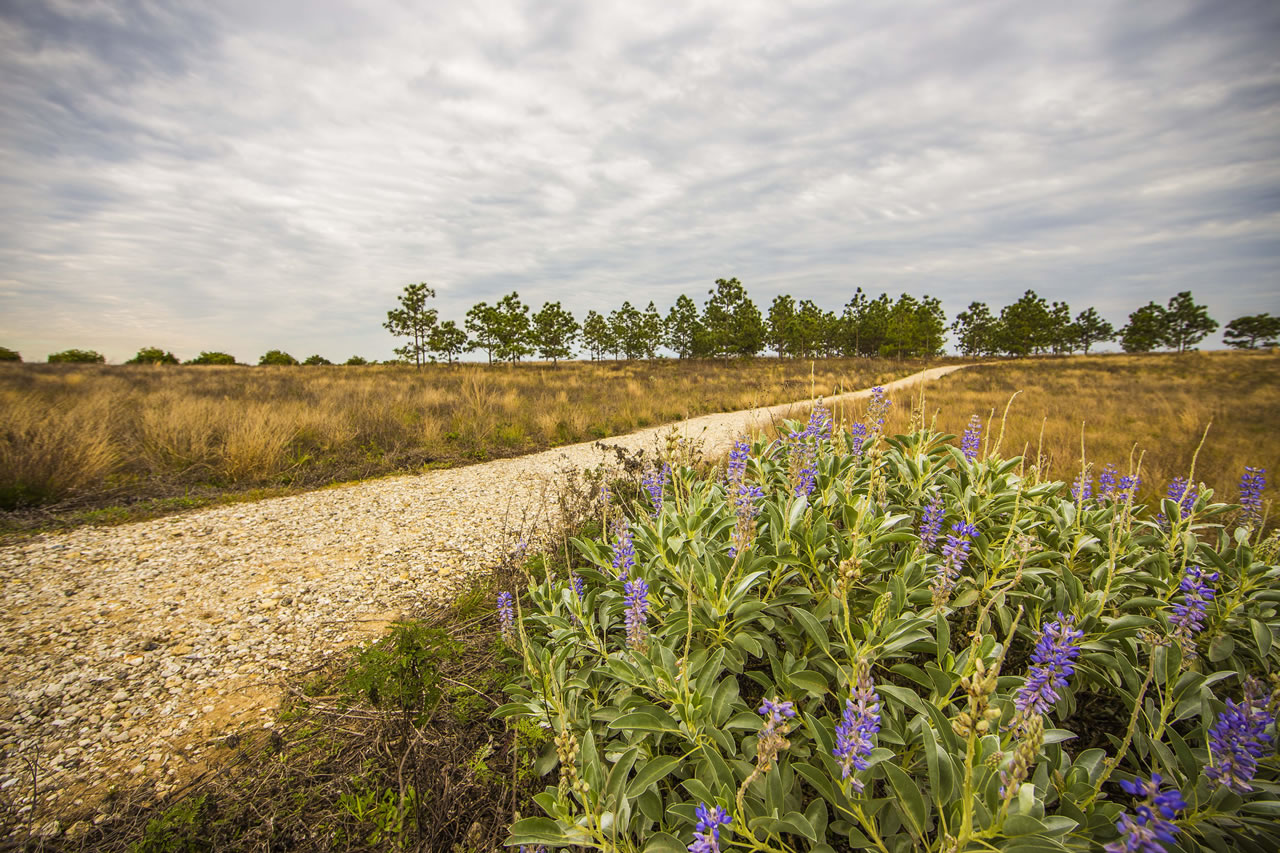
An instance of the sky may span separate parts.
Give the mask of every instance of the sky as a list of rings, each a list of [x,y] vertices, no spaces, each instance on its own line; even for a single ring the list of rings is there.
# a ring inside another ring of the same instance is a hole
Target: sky
[[[1079,309],[1092,305],[1119,327],[1137,306],[1189,289],[1221,323],[1244,314],[1280,310],[1280,4],[1273,0],[1012,2],[1005,1],[716,2],[295,0],[0,0],[0,342],[32,361],[68,347],[97,349],[115,363],[150,345],[185,357],[220,349],[252,363],[266,350],[386,359],[397,342],[381,326],[405,284],[427,281],[442,319],[462,320],[469,307],[516,290],[527,305],[558,301],[577,316],[653,300],[663,312],[684,292],[701,304],[717,278],[738,277],[762,311],[781,292],[839,311],[855,290],[938,296],[950,317],[976,299],[999,309],[1029,288]]]

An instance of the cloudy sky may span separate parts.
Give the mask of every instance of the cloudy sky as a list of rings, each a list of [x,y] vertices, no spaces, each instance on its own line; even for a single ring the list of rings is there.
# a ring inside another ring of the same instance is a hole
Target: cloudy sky
[[[664,311],[682,291],[702,301],[715,278],[737,276],[763,310],[779,291],[838,309],[855,289],[938,295],[950,316],[976,298],[999,308],[1029,287],[1079,308],[1093,303],[1118,326],[1137,305],[1190,288],[1219,321],[1280,306],[1280,4],[1270,0],[1070,2],[793,2],[609,2],[605,0],[403,0],[0,0],[0,342],[34,361],[66,347],[96,348],[116,362],[151,344],[188,356],[213,348],[250,361],[274,346],[302,355],[388,357],[395,343],[380,325],[406,283],[429,281],[442,317],[460,319],[471,305],[517,289],[526,304],[558,299],[578,315],[651,299]]]

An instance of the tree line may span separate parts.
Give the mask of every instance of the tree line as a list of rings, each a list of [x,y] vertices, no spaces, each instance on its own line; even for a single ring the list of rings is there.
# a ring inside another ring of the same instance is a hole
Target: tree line
[[[1220,327],[1186,290],[1162,306],[1152,301],[1131,313],[1127,324],[1118,330],[1091,306],[1074,315],[1066,302],[1048,302],[1031,290],[996,314],[984,302],[972,302],[949,326],[939,300],[930,296],[871,297],[858,288],[839,313],[786,294],[777,295],[763,314],[736,278],[716,280],[701,311],[691,297],[681,294],[664,316],[651,300],[643,310],[628,301],[606,315],[590,309],[581,323],[558,302],[547,302],[535,313],[512,291],[492,305],[482,301],[469,310],[461,327],[453,321],[439,322],[437,311],[427,305],[436,292],[425,283],[411,284],[399,297],[400,307],[389,312],[384,328],[407,342],[394,350],[401,361],[421,365],[438,359],[451,363],[464,353],[481,350],[489,362],[516,362],[532,354],[554,363],[573,356],[579,347],[593,360],[654,358],[663,347],[681,358],[751,357],[770,350],[782,357],[876,356],[885,357],[927,357],[941,354],[948,331],[954,335],[961,354],[975,356],[1088,353],[1095,344],[1118,339],[1125,352],[1147,352],[1165,347],[1184,353]],[[1237,349],[1276,345],[1280,334],[1280,319],[1264,313],[1236,318],[1225,329],[1224,342]]]
[[[482,301],[470,308],[461,323],[441,319],[429,302],[436,292],[424,282],[406,286],[383,326],[405,343],[394,350],[399,361],[419,366],[435,361],[455,362],[465,353],[483,350],[489,362],[516,362],[531,355],[555,363],[584,351],[592,360],[655,358],[663,348],[681,358],[753,357],[770,350],[781,357],[929,357],[941,354],[949,331],[964,356],[1020,356],[1087,352],[1098,343],[1117,340],[1125,352],[1148,352],[1162,348],[1186,352],[1220,327],[1186,290],[1161,305],[1153,301],[1133,311],[1118,330],[1091,306],[1074,314],[1067,302],[1049,302],[1031,290],[996,313],[984,302],[973,302],[948,325],[939,300],[930,296],[870,296],[858,288],[838,313],[781,293],[763,313],[737,278],[717,279],[701,309],[688,295],[680,295],[664,316],[652,300],[642,309],[628,301],[607,314],[589,310],[581,323],[558,302],[547,302],[535,313],[513,291],[492,304]],[[1235,318],[1224,328],[1223,343],[1243,350],[1280,344],[1280,318],[1263,313]],[[259,358],[258,365],[332,365],[318,353],[301,361],[274,348]],[[179,364],[174,353],[146,346],[125,364]],[[94,350],[71,349],[48,356],[48,362],[103,363],[106,359]],[[229,353],[204,352],[184,364],[237,364]],[[19,352],[0,346],[0,361],[22,361]],[[353,355],[345,365],[377,364]]]

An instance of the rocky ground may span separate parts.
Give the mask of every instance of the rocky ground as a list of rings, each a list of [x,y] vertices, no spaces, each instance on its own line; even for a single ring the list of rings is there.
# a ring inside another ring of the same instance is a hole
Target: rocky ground
[[[283,684],[346,646],[381,633],[392,620],[450,598],[554,522],[554,491],[568,471],[616,462],[616,454],[598,444],[583,444],[532,455],[455,469],[378,480],[119,527],[85,528],[0,547],[0,579],[4,604],[0,617],[0,834],[82,832],[87,823],[67,825],[68,815],[109,813],[111,790],[148,788],[159,798],[216,760],[226,738],[247,728],[271,728]],[[709,453],[725,452],[736,436],[787,415],[788,406],[696,418],[679,424],[680,433],[701,441]],[[652,451],[670,427],[610,439],[607,444]],[[959,368],[953,366],[922,372],[899,383],[928,380]]]

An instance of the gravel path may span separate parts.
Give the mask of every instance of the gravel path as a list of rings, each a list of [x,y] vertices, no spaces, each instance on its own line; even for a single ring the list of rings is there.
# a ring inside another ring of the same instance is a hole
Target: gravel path
[[[610,463],[615,455],[596,442],[461,468],[377,480],[118,527],[75,529],[0,548],[0,583],[5,605],[0,616],[0,792],[21,832],[31,819],[33,780],[36,794],[35,826],[56,834],[51,818],[97,806],[112,787],[151,785],[159,797],[215,759],[221,736],[249,727],[270,728],[285,676],[315,665],[339,649],[381,632],[394,619],[450,597],[512,552],[518,538],[548,524],[549,491],[566,470]],[[796,406],[785,405],[689,419],[677,426],[713,454],[727,451],[735,438],[785,416]],[[607,440],[630,450],[653,450],[670,425]],[[886,386],[892,388],[937,378],[962,366],[929,369]],[[864,390],[828,400],[832,406],[868,395]]]

